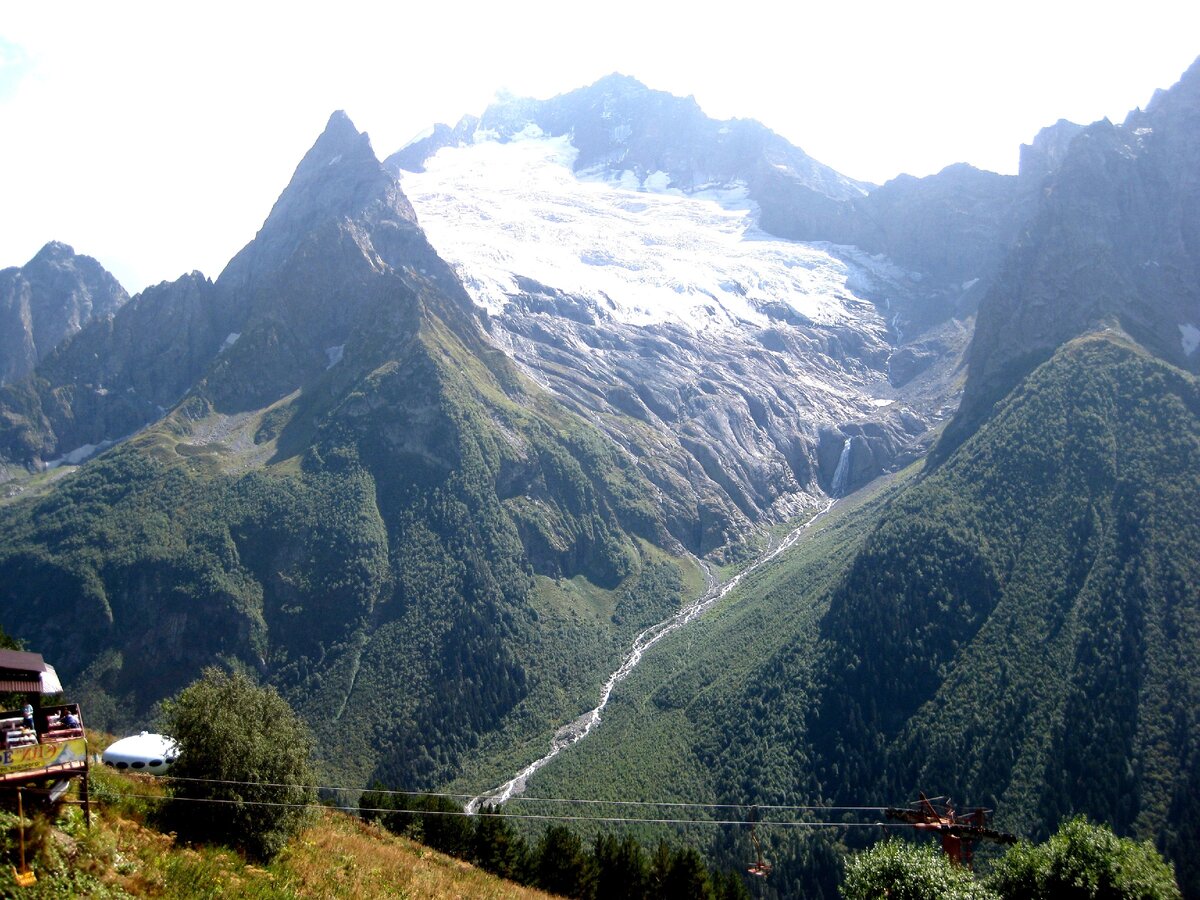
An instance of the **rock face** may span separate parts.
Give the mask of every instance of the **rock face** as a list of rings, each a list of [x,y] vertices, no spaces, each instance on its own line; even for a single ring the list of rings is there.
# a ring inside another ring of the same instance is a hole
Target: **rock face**
[[[34,467],[70,454],[79,447],[104,447],[161,418],[190,391],[199,390],[208,402],[229,413],[264,407],[324,374],[330,366],[330,349],[342,346],[375,297],[368,286],[374,277],[392,267],[424,272],[461,297],[461,288],[427,244],[399,187],[377,161],[366,137],[339,111],[303,160],[254,241],[235,256],[215,284],[198,272],[142,292],[115,316],[93,324],[48,358],[33,376],[0,390],[0,457]]]
[[[59,242],[47,243],[25,266],[0,270],[0,386],[20,380],[57,346],[93,319],[111,316],[128,300],[128,295],[118,282],[93,258],[76,254],[72,248]]]
[[[1071,338],[1101,327],[1119,328],[1164,359],[1192,372],[1200,369],[1200,61],[1171,90],[1158,93],[1145,111],[1134,111],[1121,126],[1104,120],[1077,132],[1063,151],[1061,138],[1052,141],[1063,159],[1054,174],[1043,179],[1039,207],[982,306],[969,355],[969,376],[962,407],[948,438],[961,440],[1019,380]],[[1073,130],[1059,123],[1060,137]]]
[[[1019,174],[1021,178],[1038,183],[1056,172],[1066,155],[1072,141],[1085,127],[1061,118],[1055,124],[1041,129],[1031,144],[1022,144],[1020,150]]]
[[[874,190],[826,168],[755,121],[712,121],[691,98],[672,97],[623,76],[610,76],[586,88],[544,101],[508,97],[454,127],[440,126],[386,160],[401,179],[435,247],[455,268],[485,315],[491,338],[562,401],[591,417],[635,458],[662,492],[673,534],[692,550],[711,553],[758,523],[786,518],[824,494],[843,494],[918,454],[929,426],[955,407],[955,364],[969,334],[970,317],[1030,207],[1031,182],[955,165],[928,179],[900,178]],[[850,452],[834,487],[843,444]],[[773,241],[772,234],[819,244]]]
[[[222,307],[213,283],[197,272],[144,290],[113,316],[93,321],[70,341],[51,353],[31,376],[0,389],[0,455],[12,461],[37,466],[90,446],[93,450],[121,440],[143,426],[161,418],[190,389],[217,352],[233,326],[231,311]],[[79,463],[91,453],[86,451],[71,462]]]

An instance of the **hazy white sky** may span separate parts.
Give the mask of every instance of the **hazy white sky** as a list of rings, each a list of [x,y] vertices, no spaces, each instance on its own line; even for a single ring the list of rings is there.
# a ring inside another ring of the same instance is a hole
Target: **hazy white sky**
[[[544,98],[585,85],[614,70],[633,75],[654,88],[693,95],[710,116],[757,118],[817,158],[852,177],[881,182],[903,171],[923,176],[959,160],[1001,172],[1015,172],[1019,144],[1061,116],[1085,123],[1106,116],[1116,120],[1176,80],[1200,52],[1200,4],[1178,0],[1141,0],[1137,3],[1008,0],[999,3],[845,0],[706,3],[609,0],[598,2],[321,2],[4,2],[0,13],[0,267],[25,263],[48,239],[64,240],[109,268],[131,292],[197,268],[213,278],[256,231],[333,109],[344,108],[383,158],[431,123],[480,112],[498,89]]]

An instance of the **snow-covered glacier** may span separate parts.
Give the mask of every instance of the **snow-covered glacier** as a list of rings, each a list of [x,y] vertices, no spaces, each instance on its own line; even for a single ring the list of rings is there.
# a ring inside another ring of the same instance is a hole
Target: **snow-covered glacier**
[[[401,185],[434,249],[458,271],[491,336],[532,378],[609,434],[659,487],[669,527],[686,546],[699,551],[735,544],[739,533],[820,506],[906,458],[944,406],[945,393],[898,390],[889,381],[889,361],[899,341],[891,322],[920,279],[887,260],[848,247],[783,240],[762,231],[744,183],[703,184],[685,193],[662,171],[635,172],[611,166],[576,172],[577,151],[569,134],[552,136],[520,123],[504,137],[480,127],[422,159],[419,172],[401,170]],[[706,522],[703,533],[685,533],[697,519]]]
[[[781,303],[814,324],[850,323],[884,333],[887,327],[874,304],[858,296],[851,285],[864,283],[864,276],[820,246],[779,240],[760,231],[743,185],[721,185],[687,195],[671,187],[666,173],[653,173],[640,181],[630,172],[597,173],[581,179],[573,171],[576,152],[568,136],[546,137],[532,126],[507,143],[485,138],[470,144],[443,148],[426,162],[424,173],[402,172],[402,185],[433,245],[458,271],[475,300],[492,314],[501,314],[512,297],[520,292],[515,276],[521,275],[566,293],[590,298],[615,321],[636,325],[673,322],[694,330],[764,327],[770,324],[764,306]]]

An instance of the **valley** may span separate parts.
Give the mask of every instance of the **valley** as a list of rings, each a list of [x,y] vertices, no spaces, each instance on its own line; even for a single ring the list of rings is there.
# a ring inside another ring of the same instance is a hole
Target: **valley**
[[[484,805],[500,805],[524,792],[529,780],[537,771],[582,740],[601,724],[601,715],[617,687],[631,675],[649,649],[670,635],[689,625],[736,589],[745,578],[794,546],[809,528],[831,510],[836,501],[831,500],[826,506],[780,541],[771,543],[765,552],[751,561],[734,576],[723,583],[716,583],[709,569],[705,567],[708,585],[704,594],[667,619],[640,632],[617,670],[612,673],[604,683],[597,706],[557,730],[548,753],[531,763],[494,791],[471,799],[466,807],[469,812],[476,812]]]
[[[545,101],[509,96],[382,159],[344,112],[334,112],[258,231],[215,280],[196,272],[129,296],[92,260],[56,243],[0,279],[0,493],[0,626],[51,657],[92,723],[116,732],[147,726],[162,703],[214,664],[276,689],[314,732],[320,777],[344,789],[444,790],[549,816],[564,800],[880,809],[923,791],[994,809],[997,826],[1040,840],[1080,813],[1153,845],[1173,862],[1185,896],[1200,896],[1200,870],[1190,852],[1200,834],[1200,520],[1193,509],[1200,463],[1200,63],[1125,121],[1048,127],[1023,148],[1021,174],[1007,177],[961,165],[876,186],[842,176],[755,121],[710,119],[697,104],[616,75]],[[761,827],[774,872],[761,895],[835,897],[844,853],[879,837],[848,817],[839,828]],[[685,841],[718,866],[745,868],[747,829],[698,825],[638,832]]]

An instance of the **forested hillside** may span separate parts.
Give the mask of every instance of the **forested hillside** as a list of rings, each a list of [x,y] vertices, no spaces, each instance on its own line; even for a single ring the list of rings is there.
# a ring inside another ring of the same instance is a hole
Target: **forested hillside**
[[[891,796],[921,787],[996,806],[1002,826],[1041,837],[1072,813],[1083,812],[1126,833],[1155,838],[1175,859],[1194,893],[1197,874],[1187,851],[1197,833],[1197,741],[1200,736],[1200,525],[1194,506],[1200,462],[1200,394],[1195,377],[1154,359],[1116,336],[1104,335],[1069,343],[1007,400],[995,418],[942,467],[893,504],[833,595],[821,632],[827,644],[825,687],[808,725],[818,757],[818,788],[826,795],[848,781]]]
[[[1090,336],[1067,345],[1013,394],[994,418],[941,468],[893,486],[860,508],[837,511],[810,542],[739,592],[737,602],[668,647],[629,683],[631,698],[613,707],[596,741],[544,770],[533,792],[542,796],[651,794],[657,798],[732,803],[886,806],[906,803],[920,790],[994,808],[997,826],[1040,840],[1077,812],[1111,824],[1120,832],[1154,840],[1175,862],[1186,891],[1195,895],[1197,873],[1188,851],[1197,836],[1196,781],[1200,699],[1200,527],[1192,506],[1200,464],[1200,387],[1194,377],[1154,358],[1116,334]],[[765,829],[777,869],[770,885],[780,895],[833,896],[839,866],[836,845],[875,837],[865,829]],[[749,853],[745,831],[697,828],[691,838],[724,860]],[[852,822],[881,814],[831,812]]]
[[[164,419],[65,478],[58,469],[28,479],[0,509],[0,603],[5,627],[50,655],[96,724],[119,730],[147,723],[154,705],[215,661],[249,671],[280,688],[316,731],[326,771],[350,783],[437,784],[457,773],[465,753],[513,711],[528,730],[574,707],[602,678],[626,633],[680,602],[685,583],[661,545],[672,547],[649,486],[623,454],[525,378],[506,356],[487,345],[457,279],[427,245],[402,196],[348,120],[338,113],[302,164],[259,235],[208,290],[241,329],[210,350],[200,378]],[[123,319],[86,330],[61,352],[63,365],[155,320],[153,305],[174,303],[171,292],[144,295]],[[43,381],[38,394],[66,412],[62,421],[96,428],[124,399],[99,392],[83,407],[69,377],[61,389]],[[593,592],[585,598],[567,589],[546,604],[546,585],[578,577]],[[25,420],[51,446],[62,440],[52,417]]]

